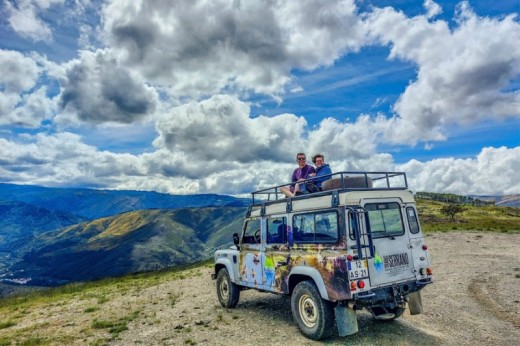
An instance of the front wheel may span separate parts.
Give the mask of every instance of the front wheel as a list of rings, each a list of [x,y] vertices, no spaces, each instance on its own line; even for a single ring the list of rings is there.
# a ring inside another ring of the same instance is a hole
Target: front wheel
[[[291,298],[291,310],[295,321],[303,335],[314,340],[319,340],[328,337],[332,333],[334,326],[334,316],[332,304],[326,300],[322,299],[317,288],[313,282],[307,281],[301,281],[295,288]]]
[[[238,286],[231,281],[229,274],[225,267],[218,272],[216,281],[217,291],[217,295],[220,303],[222,307],[229,308],[234,308],[238,304],[240,292]]]

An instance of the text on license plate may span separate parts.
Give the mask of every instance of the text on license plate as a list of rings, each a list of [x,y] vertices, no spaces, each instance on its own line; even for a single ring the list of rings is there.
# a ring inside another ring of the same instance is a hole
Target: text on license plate
[[[352,279],[357,279],[369,277],[368,272],[367,259],[363,260],[347,262],[348,264],[349,278]]]

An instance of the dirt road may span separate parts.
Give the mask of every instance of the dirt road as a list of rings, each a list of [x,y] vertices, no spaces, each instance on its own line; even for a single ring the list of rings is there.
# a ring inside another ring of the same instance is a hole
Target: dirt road
[[[407,311],[400,319],[390,322],[375,321],[366,311],[358,312],[359,334],[343,338],[336,336],[325,341],[330,345],[473,345],[478,344],[499,345],[520,345],[520,235],[467,232],[463,233],[438,233],[427,236],[434,273],[434,283],[421,291],[425,314],[412,316]],[[231,310],[221,308],[216,297],[214,282],[210,280],[210,269],[204,269],[201,275],[159,285],[141,293],[139,300],[149,300],[141,314],[148,317],[148,322],[140,318],[129,323],[128,330],[120,334],[121,339],[112,343],[122,345],[153,344],[176,345],[317,345],[322,343],[309,340],[302,336],[293,321],[290,309],[290,300],[286,297],[252,291],[242,292],[238,306]],[[174,304],[168,304],[174,296]]]

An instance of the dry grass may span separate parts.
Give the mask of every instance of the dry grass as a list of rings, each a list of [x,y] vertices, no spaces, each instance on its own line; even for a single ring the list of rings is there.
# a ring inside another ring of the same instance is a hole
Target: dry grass
[[[173,285],[182,278],[197,277],[201,275],[201,268],[211,266],[210,261],[205,263],[151,273],[146,273],[85,283],[78,283],[31,293],[24,295],[0,299],[0,346],[9,345],[50,345],[73,344],[102,345],[119,338],[120,333],[129,329],[129,323],[137,319],[151,325],[161,322],[156,317],[143,312],[143,307],[149,304],[157,304],[152,295],[156,286],[165,284]],[[173,307],[183,292],[174,289],[164,297]]]

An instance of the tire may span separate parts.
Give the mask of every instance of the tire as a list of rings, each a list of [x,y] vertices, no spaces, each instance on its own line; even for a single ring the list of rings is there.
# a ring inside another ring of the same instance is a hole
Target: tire
[[[218,272],[216,281],[217,295],[220,303],[222,307],[229,308],[234,308],[238,304],[240,292],[239,288],[236,284],[231,281],[229,274],[226,268],[223,268]]]
[[[323,339],[331,335],[334,329],[335,322],[333,308],[331,303],[321,298],[318,290],[314,283],[310,281],[301,281],[295,288],[291,297],[291,308],[293,317],[298,327],[304,336],[310,339],[317,340]]]

